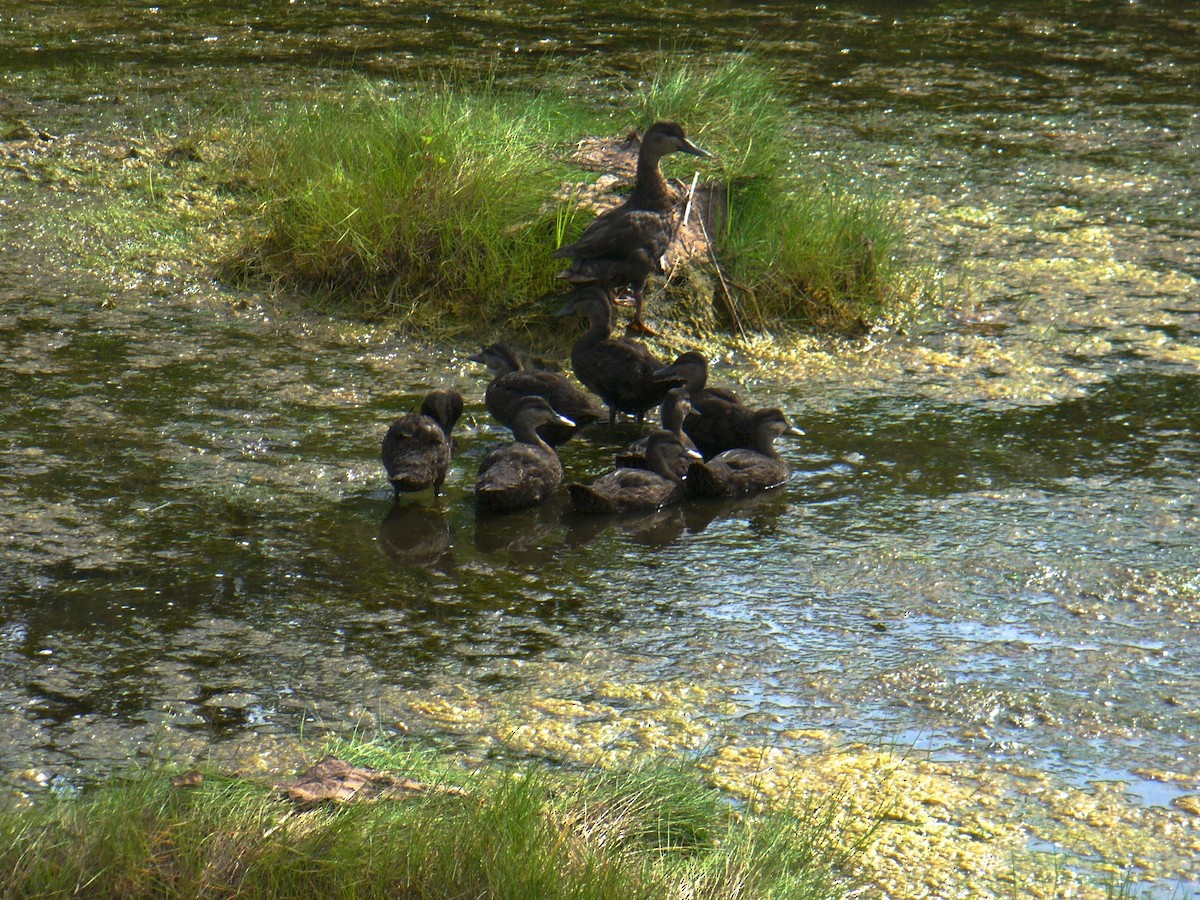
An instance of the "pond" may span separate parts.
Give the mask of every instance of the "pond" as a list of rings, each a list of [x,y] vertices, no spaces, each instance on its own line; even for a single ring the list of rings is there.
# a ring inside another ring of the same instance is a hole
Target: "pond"
[[[329,320],[196,271],[81,271],[44,226],[45,209],[70,218],[82,201],[67,188],[30,185],[17,165],[0,167],[0,580],[0,769],[12,778],[67,784],[161,747],[274,765],[297,734],[361,727],[432,735],[458,746],[569,757],[572,752],[514,739],[526,703],[607,701],[620,720],[584,758],[621,748],[706,750],[729,741],[801,748],[812,732],[986,766],[1016,764],[1075,785],[1123,781],[1131,803],[1167,807],[1200,779],[1200,501],[1200,242],[1195,171],[1200,160],[1200,28],[1189,4],[887,4],[673,4],[632,17],[604,4],[295,4],[210,3],[173,8],[77,3],[67,12],[17,0],[4,14],[0,70],[11,113],[58,135],[120,135],[169,120],[210,81],[254,83],[264,98],[364,74],[405,80],[445,61],[536,76],[548,58],[594,59],[598,87],[638,77],[641,55],[672,44],[701,55],[752,49],[777,69],[795,104],[800,163],[896,191],[914,225],[914,248],[940,271],[948,308],[906,328],[850,343],[809,340],[762,363],[749,348],[723,359],[712,376],[764,404],[780,404],[807,433],[781,447],[795,474],[784,488],[738,504],[697,504],[627,521],[580,522],[557,505],[496,520],[476,517],[469,492],[479,458],[504,435],[482,408],[483,372],[466,358],[478,348],[417,346],[378,327]],[[445,497],[394,506],[377,457],[385,425],[440,383],[462,389],[469,403]],[[592,478],[636,431],[624,426],[563,448],[569,479]]]

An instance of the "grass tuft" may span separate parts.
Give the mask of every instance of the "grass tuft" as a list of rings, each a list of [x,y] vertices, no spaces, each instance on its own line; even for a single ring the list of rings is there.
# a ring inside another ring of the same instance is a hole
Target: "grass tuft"
[[[786,810],[764,816],[735,813],[692,763],[666,762],[620,772],[518,771],[495,765],[468,772],[439,755],[381,744],[342,746],[347,761],[391,771],[432,787],[407,799],[306,808],[259,784],[210,774],[199,785],[173,788],[165,772],[146,771],[89,788],[77,796],[41,798],[31,807],[0,809],[0,896],[194,897],[209,896],[557,898],[578,900],[766,897],[833,898],[843,885],[837,868],[851,861],[837,845],[831,817],[795,817]]]

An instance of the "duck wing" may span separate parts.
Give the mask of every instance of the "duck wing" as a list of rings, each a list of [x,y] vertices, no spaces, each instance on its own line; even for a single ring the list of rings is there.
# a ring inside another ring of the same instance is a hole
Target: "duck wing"
[[[639,251],[644,254],[656,264],[669,243],[672,230],[671,216],[665,212],[630,208],[622,206],[607,212],[596,218],[576,241],[560,248],[551,255],[558,258],[571,257],[583,259],[623,257]]]

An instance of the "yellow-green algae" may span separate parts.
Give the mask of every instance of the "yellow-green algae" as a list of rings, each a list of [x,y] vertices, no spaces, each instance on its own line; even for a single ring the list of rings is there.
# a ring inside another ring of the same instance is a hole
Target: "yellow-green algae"
[[[835,829],[847,845],[875,827],[857,873],[875,895],[896,898],[1021,896],[1034,898],[1109,897],[1114,884],[1195,878],[1194,859],[1200,859],[1200,802],[1186,794],[1168,808],[1139,806],[1116,781],[1074,787],[1052,775],[1012,764],[932,760],[917,751],[846,742],[835,732],[803,728],[781,732],[779,745],[750,743],[723,723],[740,709],[726,689],[682,680],[658,684],[595,678],[594,669],[556,662],[521,667],[530,686],[506,695],[482,694],[463,684],[447,684],[409,696],[403,730],[458,733],[479,742],[479,753],[504,752],[584,766],[620,766],[644,754],[698,754],[714,784],[755,808],[779,804],[803,807],[833,799],[839,806]],[[1195,776],[1145,770],[1141,777],[1197,788]]]

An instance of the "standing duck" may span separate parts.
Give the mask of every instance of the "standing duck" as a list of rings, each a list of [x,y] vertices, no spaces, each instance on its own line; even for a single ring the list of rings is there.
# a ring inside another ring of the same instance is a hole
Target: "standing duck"
[[[691,409],[687,387],[677,386],[670,389],[660,405],[660,419],[662,428],[675,434],[686,449],[696,451],[696,447],[683,430],[683,423]],[[630,444],[624,451],[616,456],[615,462],[618,467],[646,468],[646,451],[650,439],[647,435]],[[674,467],[675,473],[681,477],[685,475],[692,458],[681,455],[675,458]]]
[[[643,290],[650,273],[661,272],[661,260],[677,229],[672,193],[660,170],[659,161],[668,153],[683,152],[703,157],[712,155],[689,142],[679,124],[659,121],[645,131],[640,147],[633,190],[622,204],[599,215],[575,242],[561,247],[551,255],[558,258],[570,257],[574,262],[558,276],[576,284],[597,284],[610,289],[627,284],[632,285],[635,307],[630,331],[649,333],[642,319]]]
[[[686,483],[688,495],[714,497],[738,497],[784,484],[790,474],[789,466],[773,446],[774,439],[785,433],[802,434],[799,430],[792,427],[781,410],[774,408],[756,410],[752,416],[753,437],[752,447],[727,450],[706,462],[696,461],[689,466]]]
[[[685,419],[683,428],[705,458],[709,459],[726,450],[751,446],[754,439],[753,410],[746,407],[734,393],[724,388],[707,386],[708,362],[701,353],[690,351],[679,356],[672,364],[656,371],[654,377],[672,383],[682,383],[688,390],[692,411]]]
[[[521,400],[517,407],[512,427],[515,442],[498,447],[489,452],[480,465],[475,486],[476,502],[481,509],[500,511],[513,510],[537,504],[550,495],[561,484],[563,469],[555,450],[538,434],[538,429],[552,423],[565,427],[572,427],[574,423],[557,413],[544,397],[532,396]]]
[[[661,361],[643,344],[628,338],[612,338],[614,308],[607,289],[590,284],[580,290],[572,301],[557,314],[561,316],[574,314],[586,317],[590,327],[575,343],[571,355],[574,372],[579,381],[599,395],[608,408],[610,424],[615,423],[617,411],[633,414],[641,422],[647,410],[659,405],[673,383],[656,379],[653,374],[662,367]]]
[[[514,422],[516,410],[523,399],[529,396],[543,396],[558,414],[575,423],[569,427],[550,420],[542,426],[542,435],[548,444],[555,447],[572,437],[580,428],[605,416],[605,411],[561,373],[524,368],[514,349],[506,342],[497,342],[484,348],[469,359],[486,365],[494,377],[485,390],[485,403],[492,416],[502,424],[511,428]]]
[[[435,496],[439,495],[448,470],[452,452],[451,430],[463,412],[463,399],[456,390],[438,389],[428,393],[423,400],[419,412],[409,413],[394,421],[382,441],[381,456],[397,500],[401,492],[417,492],[433,486]]]
[[[657,509],[680,500],[685,494],[683,479],[675,472],[675,459],[681,456],[697,459],[699,454],[685,448],[676,434],[665,429],[655,431],[650,435],[646,452],[647,468],[619,468],[601,477],[589,485],[574,483],[568,485],[572,505],[579,512],[599,514],[624,513]]]

